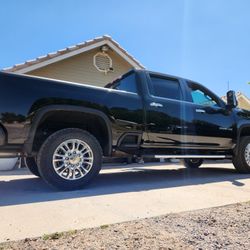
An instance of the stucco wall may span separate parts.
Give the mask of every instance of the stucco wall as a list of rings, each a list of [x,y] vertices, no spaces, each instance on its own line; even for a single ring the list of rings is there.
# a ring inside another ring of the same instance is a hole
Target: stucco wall
[[[247,102],[244,98],[240,97],[238,99],[238,106],[241,108],[245,109],[250,110],[250,106],[249,102]]]

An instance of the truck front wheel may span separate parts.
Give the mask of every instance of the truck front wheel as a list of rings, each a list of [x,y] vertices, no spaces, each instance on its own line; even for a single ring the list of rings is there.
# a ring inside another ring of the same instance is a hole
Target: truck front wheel
[[[203,161],[202,159],[198,159],[194,158],[195,159],[184,159],[184,166],[188,168],[198,168],[202,165]]]
[[[232,161],[235,168],[239,173],[250,173],[250,136],[245,136],[247,137],[241,137],[240,140],[237,154],[233,156],[233,157]]]
[[[38,154],[37,160],[38,168],[42,178],[50,185],[62,190],[75,190],[81,188],[92,180],[96,176],[97,176],[101,168],[102,160],[102,150],[99,143],[94,136],[87,132],[80,129],[69,128],[71,129],[64,129],[54,133],[44,142]]]

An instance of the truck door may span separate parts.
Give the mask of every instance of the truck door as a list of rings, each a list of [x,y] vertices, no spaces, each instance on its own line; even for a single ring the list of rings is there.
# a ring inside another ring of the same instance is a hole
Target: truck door
[[[193,137],[192,141],[193,147],[196,146],[200,149],[204,148],[205,149],[228,149],[232,147],[232,141],[234,130],[234,123],[235,125],[234,117],[231,111],[227,109],[225,104],[214,94],[203,86],[196,83],[191,82],[187,82],[188,93],[190,102],[186,102],[186,111],[192,114],[192,121],[186,126],[192,126],[192,129],[188,129]]]
[[[149,147],[164,148],[172,148],[179,147],[185,140],[185,136],[183,136],[185,133],[185,113],[183,103],[183,93],[181,83],[178,79],[166,76],[160,76],[156,74],[149,74],[147,79],[148,83],[148,95],[144,98],[145,102],[146,116],[146,124],[148,135],[148,140],[146,143]]]

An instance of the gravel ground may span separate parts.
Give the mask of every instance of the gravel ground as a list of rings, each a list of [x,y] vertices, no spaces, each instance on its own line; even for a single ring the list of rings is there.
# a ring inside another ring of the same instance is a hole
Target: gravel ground
[[[4,243],[0,244],[0,249],[61,249],[126,249],[186,249],[218,249],[237,250],[250,249],[250,202],[247,203],[235,204],[227,206],[174,214],[129,222],[110,225],[104,225],[98,228],[87,229],[79,231],[73,231],[62,233],[57,233],[50,235],[45,235],[40,238],[26,239],[21,241]]]

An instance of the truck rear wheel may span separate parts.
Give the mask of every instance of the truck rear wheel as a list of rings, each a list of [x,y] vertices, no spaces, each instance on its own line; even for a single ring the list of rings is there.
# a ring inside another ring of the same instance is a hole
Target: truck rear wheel
[[[36,161],[34,157],[26,157],[25,159],[24,157],[25,166],[29,169],[32,174],[38,177],[40,177],[40,175]]]
[[[245,136],[247,137],[241,137],[240,139],[238,151],[237,155],[233,156],[233,157],[232,161],[235,168],[239,173],[250,173],[250,136]]]
[[[199,168],[202,164],[203,163],[203,159],[199,159],[193,158],[195,159],[184,159],[184,166],[188,168]]]
[[[38,168],[42,178],[50,185],[62,190],[75,190],[81,188],[92,180],[96,176],[97,176],[101,168],[102,160],[102,150],[99,143],[94,136],[87,132],[80,129],[68,128],[70,129],[64,129],[54,133],[44,142],[38,154]]]

